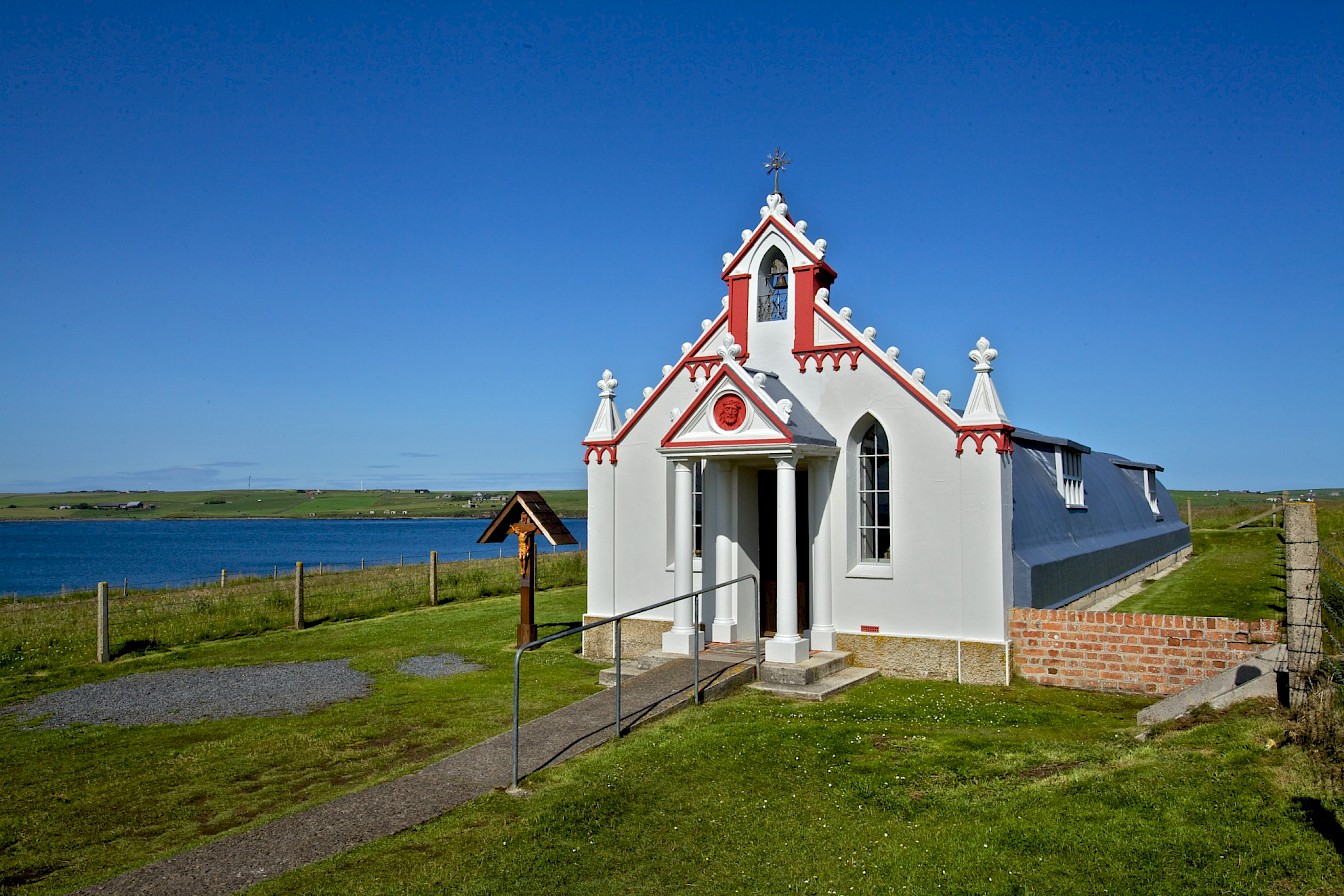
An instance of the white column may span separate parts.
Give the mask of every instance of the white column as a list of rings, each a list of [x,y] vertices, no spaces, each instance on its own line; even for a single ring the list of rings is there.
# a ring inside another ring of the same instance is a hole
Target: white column
[[[791,457],[776,460],[777,506],[776,635],[766,644],[765,661],[792,664],[801,662],[809,656],[810,644],[799,634],[797,609],[796,472],[796,460]]]
[[[734,556],[736,549],[735,536],[734,506],[736,498],[736,472],[725,462],[711,462],[709,466],[713,468],[712,487],[707,482],[706,489],[707,512],[713,521],[713,549],[714,579],[716,583],[728,581],[735,577]],[[738,585],[716,591],[715,616],[712,626],[712,640],[719,642],[732,642],[738,639],[737,603]]]
[[[694,589],[693,564],[694,542],[694,511],[693,494],[694,478],[693,461],[677,459],[674,463],[674,557],[673,596],[688,593]],[[699,648],[700,642],[696,621],[693,617],[694,606],[691,598],[673,603],[673,627],[663,635],[663,651],[688,655]]]
[[[833,459],[819,459],[812,464],[812,493],[810,502],[813,514],[817,521],[817,533],[813,543],[811,596],[812,623],[809,635],[813,649],[828,651],[835,650],[835,629],[833,617],[832,591],[831,516],[829,501],[835,466]]]

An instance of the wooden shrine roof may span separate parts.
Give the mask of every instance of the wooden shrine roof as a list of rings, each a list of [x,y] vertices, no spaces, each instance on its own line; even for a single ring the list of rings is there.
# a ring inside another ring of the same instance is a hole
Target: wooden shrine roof
[[[535,491],[517,491],[507,502],[476,543],[483,544],[503,542],[510,534],[509,528],[525,517],[531,521],[552,545],[570,545],[579,543],[540,494]]]

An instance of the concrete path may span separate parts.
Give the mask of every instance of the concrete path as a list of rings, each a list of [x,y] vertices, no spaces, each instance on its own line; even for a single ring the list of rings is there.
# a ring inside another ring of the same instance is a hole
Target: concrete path
[[[255,829],[214,841],[77,892],[84,894],[145,894],[223,896],[433,819],[474,798],[512,783],[512,735],[510,731],[443,759],[419,771],[275,821]],[[615,692],[610,690],[591,696],[524,725],[520,731],[520,774],[556,765],[610,740],[615,734]],[[690,702],[692,662],[687,659],[672,661],[622,683],[622,723],[626,730]],[[708,652],[700,658],[701,686],[712,696],[755,676],[751,662]]]

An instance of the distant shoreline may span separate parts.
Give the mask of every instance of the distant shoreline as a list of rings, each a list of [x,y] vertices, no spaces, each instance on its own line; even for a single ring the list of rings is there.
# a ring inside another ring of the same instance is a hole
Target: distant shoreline
[[[346,490],[256,489],[248,490],[97,492],[21,493],[0,493],[0,522],[29,521],[180,520],[327,520],[492,519],[513,492],[449,491],[415,489]],[[563,518],[587,518],[586,490],[540,490],[554,511]]]

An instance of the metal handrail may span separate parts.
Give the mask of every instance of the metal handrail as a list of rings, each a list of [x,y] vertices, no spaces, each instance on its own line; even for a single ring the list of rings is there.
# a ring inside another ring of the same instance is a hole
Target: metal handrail
[[[699,671],[699,638],[700,596],[727,586],[750,580],[753,585],[756,627],[760,626],[760,590],[756,575],[748,574],[727,581],[579,626],[529,642],[516,649],[514,664],[513,701],[513,746],[512,789],[517,789],[519,781],[519,727],[520,662],[524,652],[556,640],[610,624],[615,624],[615,652],[616,672],[615,695],[615,725],[617,738],[623,736],[621,721],[621,648],[620,623],[626,618],[686,599],[694,599],[693,616],[696,638],[696,648],[693,652],[693,703],[700,704]],[[761,658],[760,638],[756,636],[754,656],[756,675],[759,681]]]

